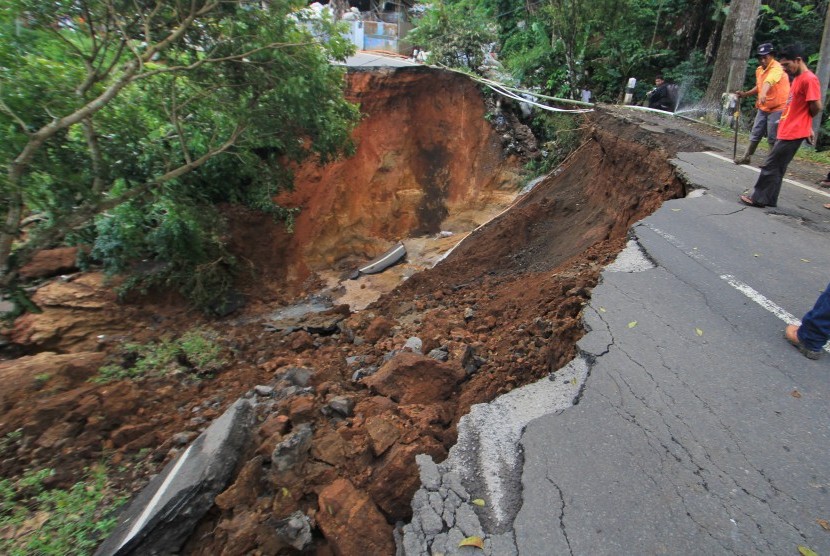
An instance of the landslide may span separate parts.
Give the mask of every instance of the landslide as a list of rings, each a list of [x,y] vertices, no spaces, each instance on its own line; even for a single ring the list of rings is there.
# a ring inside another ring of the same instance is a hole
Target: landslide
[[[515,164],[505,153],[505,141],[486,123],[481,95],[461,77],[421,70],[351,74],[353,94],[368,115],[357,132],[357,156],[319,169],[298,168],[298,189],[281,200],[304,208],[292,237],[255,214],[239,212],[233,238],[259,272],[246,287],[250,305],[242,317],[204,322],[166,300],[119,306],[96,274],[85,274],[41,288],[48,312],[60,312],[62,323],[54,333],[32,316],[18,322],[13,336],[31,355],[0,364],[0,378],[15,389],[0,399],[0,437],[20,429],[21,435],[0,450],[0,474],[13,477],[26,468],[49,466],[58,470],[51,485],[64,487],[79,479],[83,468],[107,459],[115,486],[135,492],[230,404],[257,385],[270,385],[274,393],[259,399],[257,426],[233,483],[219,497],[183,550],[190,554],[290,553],[272,525],[299,509],[315,524],[312,552],[346,554],[391,553],[393,524],[410,516],[409,500],[419,484],[414,455],[427,452],[440,462],[454,441],[456,422],[470,407],[553,372],[574,356],[574,344],[582,334],[580,314],[601,271],[624,245],[628,228],[668,199],[684,195],[684,185],[666,160],[675,150],[694,148],[689,139],[671,134],[656,140],[648,130],[609,114],[597,113],[581,121],[585,142],[564,164],[500,216],[468,237],[439,266],[415,275],[367,309],[358,313],[330,312],[340,323],[335,333],[273,332],[262,326],[277,299],[327,265],[347,268],[352,260],[374,255],[401,236],[433,232],[472,221],[470,209],[503,202],[517,185]],[[219,331],[232,363],[209,378],[158,377],[98,385],[86,381],[122,341],[171,335],[201,322]],[[301,424],[310,424],[314,431],[310,449],[287,469],[278,472],[272,461],[273,450]],[[411,337],[420,338],[422,354],[437,349],[444,362],[403,349]],[[309,378],[301,388],[296,382],[299,367]]]

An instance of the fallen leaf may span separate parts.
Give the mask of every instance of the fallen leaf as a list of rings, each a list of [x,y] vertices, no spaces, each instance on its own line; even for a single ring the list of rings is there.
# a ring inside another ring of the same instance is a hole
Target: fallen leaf
[[[802,545],[798,545],[798,549],[799,553],[803,556],[818,556],[818,554],[814,551],[807,547]]]
[[[830,531],[830,524],[827,520],[821,519],[817,519],[816,521],[824,530],[829,531]]]
[[[678,208],[672,208],[671,210],[674,212],[678,212],[682,210]]]
[[[600,307],[599,310],[602,313],[606,313],[606,309],[604,307]]]
[[[472,504],[482,507],[485,506],[485,501],[482,499],[474,499],[473,501],[472,499]]]
[[[801,393],[797,390],[793,390],[791,393],[792,397],[796,398],[800,398],[802,397]]]
[[[803,262],[808,263],[811,261],[808,259],[802,258],[801,261]]]
[[[571,384],[573,385],[577,385],[577,380],[575,377],[571,379]]]
[[[702,329],[698,328],[695,328],[696,335],[701,337],[703,336],[703,332]]]
[[[633,328],[638,325],[637,321],[633,321],[628,323],[628,328]]]
[[[469,546],[476,547],[480,549],[484,549],[484,544],[483,540],[479,537],[475,536],[471,536],[464,539],[459,543],[458,547]]]
[[[288,497],[290,496],[290,492],[286,487],[282,487],[282,490],[281,490],[283,497]]]

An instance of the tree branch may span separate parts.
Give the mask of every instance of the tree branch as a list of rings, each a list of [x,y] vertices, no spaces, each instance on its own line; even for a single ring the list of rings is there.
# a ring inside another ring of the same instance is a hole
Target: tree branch
[[[298,47],[316,44],[316,41],[301,43],[273,43],[244,52],[239,54],[216,58],[205,58],[188,65],[170,66],[137,74],[135,80],[146,78],[161,74],[182,71],[191,71],[205,64],[216,63],[239,60],[262,51],[269,50],[273,50],[290,47]]]
[[[6,114],[14,120],[21,128],[23,133],[27,135],[31,135],[27,125],[0,97],[0,111]],[[0,94],[2,91],[2,84],[0,84]]]

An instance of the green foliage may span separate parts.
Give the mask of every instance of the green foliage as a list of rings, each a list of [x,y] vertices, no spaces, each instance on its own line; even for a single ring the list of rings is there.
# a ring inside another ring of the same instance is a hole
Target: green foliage
[[[169,339],[145,344],[128,343],[123,347],[121,364],[110,364],[100,368],[97,376],[92,379],[93,382],[102,383],[126,379],[139,380],[150,377],[163,376],[179,372],[193,378],[199,378],[218,371],[228,363],[222,356],[222,348],[218,341],[218,335],[215,331],[204,328],[195,328],[188,331],[176,340]]]
[[[19,181],[0,178],[0,209],[9,211],[17,194],[21,194],[27,211],[40,213],[42,221],[27,231],[28,244],[50,245],[66,237],[95,244],[93,255],[111,272],[138,272],[128,283],[143,288],[158,285],[177,288],[202,308],[228,295],[239,263],[228,253],[225,221],[215,207],[220,203],[237,203],[290,222],[295,213],[274,205],[273,196],[292,184],[291,164],[313,157],[323,162],[354,150],[349,138],[360,112],[343,98],[344,68],[330,64],[331,59],[343,59],[354,50],[331,21],[301,22],[291,13],[306,4],[297,0],[263,3],[240,0],[226,2],[198,17],[181,38],[163,47],[128,80],[129,63],[183,23],[187,10],[206,2],[164,3],[123,2],[113,4],[69,1],[1,0],[0,5],[0,125],[0,161],[7,169],[32,140],[29,133],[76,111],[124,79],[128,82],[88,119],[66,127],[38,146]],[[105,26],[120,26],[119,33],[104,33]],[[19,242],[21,254],[27,249],[26,242]]]
[[[483,62],[485,51],[497,40],[497,28],[489,14],[474,0],[440,0],[427,5],[421,16],[416,19],[416,27],[407,36],[408,41],[429,51],[429,63],[440,63],[451,67],[464,68],[477,71]]]
[[[15,480],[6,478],[0,479],[0,530],[16,533],[0,538],[0,552],[13,556],[21,556],[35,554],[47,556],[91,554],[99,543],[115,527],[116,519],[111,513],[127,498],[115,494],[108,483],[105,466],[97,466],[89,472],[84,482],[78,482],[67,490],[45,488],[44,481],[54,473],[51,469],[28,471],[21,477]]]
[[[580,120],[571,115],[546,111],[536,115],[530,125],[542,148],[543,157],[537,161],[530,162],[527,169],[534,175],[546,174],[557,167],[575,150],[579,147],[582,141],[583,131],[580,127]]]
[[[7,433],[2,437],[0,437],[0,454],[4,453],[4,452],[12,447],[17,446],[19,442],[22,437],[22,429],[17,429]]]

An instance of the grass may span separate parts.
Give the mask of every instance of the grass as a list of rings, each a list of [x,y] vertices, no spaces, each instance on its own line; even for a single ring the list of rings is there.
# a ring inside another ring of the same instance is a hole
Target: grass
[[[100,542],[112,531],[116,524],[114,509],[122,504],[127,498],[114,492],[108,482],[105,466],[100,465],[88,471],[85,481],[77,483],[68,489],[47,489],[43,482],[55,472],[51,469],[29,471],[17,479],[0,479],[0,553],[12,556],[36,555],[90,555]]]
[[[159,342],[152,342],[145,344],[126,344],[121,355],[123,361],[119,364],[109,364],[100,368],[97,375],[91,379],[94,383],[103,383],[126,379],[139,380],[154,376],[162,376],[180,372],[197,379],[220,370],[227,362],[222,356],[222,349],[218,342],[218,335],[215,331],[204,328],[193,328],[177,339],[165,339]]]

